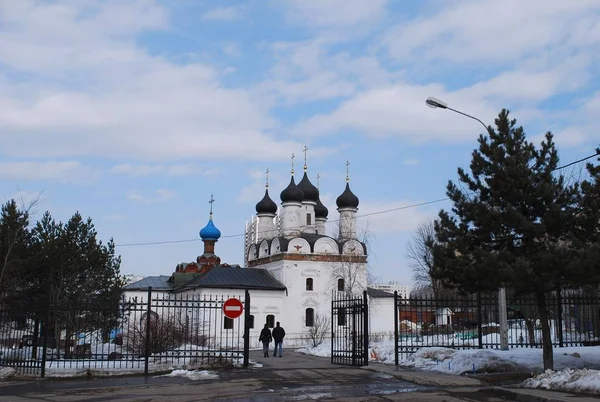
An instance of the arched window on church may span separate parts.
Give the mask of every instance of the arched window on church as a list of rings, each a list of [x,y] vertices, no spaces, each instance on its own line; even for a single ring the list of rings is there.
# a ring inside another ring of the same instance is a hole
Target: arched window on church
[[[313,291],[313,278],[307,278],[306,281],[306,290],[309,291]]]
[[[337,289],[340,293],[341,292],[345,291],[345,282],[343,278],[339,278],[337,284]]]
[[[308,327],[313,327],[314,325],[314,309],[310,308],[307,308],[305,312],[305,326]]]
[[[266,318],[266,323],[269,329],[270,328],[274,328],[275,324],[275,316],[273,315],[267,315]]]

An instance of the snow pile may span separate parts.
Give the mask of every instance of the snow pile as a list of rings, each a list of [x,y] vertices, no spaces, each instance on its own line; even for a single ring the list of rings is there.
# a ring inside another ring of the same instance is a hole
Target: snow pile
[[[331,357],[331,341],[325,341],[315,347],[309,346],[295,350],[296,352],[303,353],[309,355],[323,357]]]
[[[574,370],[569,368],[559,371],[547,370],[543,373],[535,377],[525,380],[522,387],[529,388],[542,388],[546,389],[579,392],[595,394],[600,394],[600,371],[596,370],[580,369]]]
[[[5,380],[10,378],[14,376],[15,374],[15,369],[10,367],[1,367],[0,365],[0,380]]]
[[[504,358],[489,350],[471,350],[459,351],[447,348],[434,347],[430,348],[423,348],[408,357],[407,359],[400,362],[401,366],[433,371],[449,372],[457,374],[468,373],[528,372],[528,368],[512,361]]]
[[[203,370],[199,371],[197,370],[193,371],[183,370],[175,370],[168,374],[161,376],[164,377],[182,377],[186,378],[190,380],[199,380],[214,379],[219,378],[217,374],[209,371]]]

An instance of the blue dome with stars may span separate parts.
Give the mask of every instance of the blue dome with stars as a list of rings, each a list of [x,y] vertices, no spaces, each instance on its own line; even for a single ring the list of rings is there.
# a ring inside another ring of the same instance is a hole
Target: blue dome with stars
[[[206,240],[212,240],[216,241],[217,240],[221,237],[221,233],[219,229],[214,225],[212,217],[212,213],[207,224],[199,233],[200,236],[203,241]]]

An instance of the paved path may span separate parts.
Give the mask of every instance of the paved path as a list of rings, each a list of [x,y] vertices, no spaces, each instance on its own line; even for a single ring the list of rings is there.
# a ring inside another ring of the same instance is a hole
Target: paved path
[[[581,396],[569,397],[565,394],[533,390],[519,390],[493,387],[472,378],[425,372],[402,370],[390,365],[374,364],[361,368],[332,365],[329,359],[309,356],[288,351],[283,358],[263,358],[261,351],[252,351],[250,360],[255,364],[253,368],[219,371],[219,379],[193,380],[160,376],[119,378],[107,378],[68,380],[46,380],[31,382],[0,383],[0,401],[88,402],[105,401],[157,401],[180,402],[203,401],[286,401],[309,400],[346,401],[484,401],[488,402],[509,401],[571,401],[580,402],[598,400]]]

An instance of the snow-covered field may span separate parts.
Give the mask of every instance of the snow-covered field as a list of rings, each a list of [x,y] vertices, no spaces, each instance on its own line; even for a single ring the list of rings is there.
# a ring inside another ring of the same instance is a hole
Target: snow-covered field
[[[399,362],[399,366],[421,370],[434,371],[458,375],[466,373],[530,372],[540,374],[527,380],[523,383],[524,387],[584,392],[600,394],[600,347],[580,347],[554,348],[554,363],[555,371],[549,371],[543,372],[542,349],[522,348],[517,348],[506,351],[491,349],[475,349],[459,350],[441,347],[420,348],[415,354],[403,356]],[[387,364],[395,364],[394,351],[394,343],[390,341],[371,343],[369,352],[371,361],[375,361]],[[307,347],[297,351],[316,356],[331,357],[331,342],[325,342],[315,348]]]

